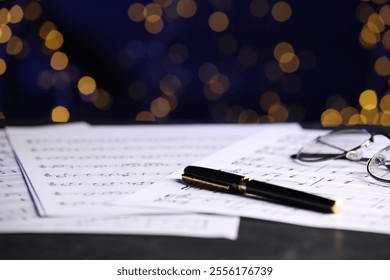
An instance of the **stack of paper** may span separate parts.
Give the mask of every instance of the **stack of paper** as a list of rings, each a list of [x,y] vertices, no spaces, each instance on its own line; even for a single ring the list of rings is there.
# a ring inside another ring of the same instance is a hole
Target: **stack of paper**
[[[174,235],[205,237],[223,237],[233,239],[238,235],[239,217],[195,214],[190,211],[180,211],[151,208],[114,205],[116,200],[133,193],[161,179],[180,168],[259,130],[259,125],[226,125],[122,126],[90,126],[82,123],[40,127],[8,128],[7,133],[28,186],[28,192],[4,131],[0,135],[1,146],[0,161],[2,165],[0,188],[0,232],[71,232]]]
[[[337,214],[327,214],[280,205],[264,200],[243,197],[211,192],[194,188],[180,188],[178,181],[182,172],[177,172],[152,186],[117,202],[123,205],[131,204],[150,207],[163,207],[170,209],[229,215],[234,215],[290,223],[307,226],[352,230],[390,234],[390,189],[389,184],[378,181],[370,177],[367,172],[365,163],[346,160],[332,160],[316,163],[302,163],[291,159],[291,155],[295,154],[301,147],[325,132],[305,130],[292,127],[283,131],[276,127],[266,131],[266,135],[260,133],[238,142],[195,163],[195,165],[219,169],[247,176],[254,179],[310,193],[342,202],[343,208],[342,212]],[[390,144],[388,139],[377,137],[373,145],[364,151],[364,156],[369,156]]]
[[[186,236],[236,238],[239,224],[239,216],[270,220],[308,226],[365,231],[390,234],[390,190],[388,186],[369,177],[364,164],[345,160],[335,160],[318,163],[303,164],[291,158],[303,145],[327,131],[304,130],[295,124],[254,125],[90,126],[83,123],[42,127],[8,128],[6,132],[16,156],[16,160],[4,132],[0,134],[0,163],[2,167],[0,177],[0,232],[60,232],[177,235]],[[277,204],[270,201],[214,192],[185,186],[180,178],[184,167],[190,164],[218,169],[337,200],[343,202],[343,211],[339,214],[324,214]],[[367,155],[373,154],[384,145],[389,145],[386,140],[366,150]],[[28,191],[22,178],[27,182]]]

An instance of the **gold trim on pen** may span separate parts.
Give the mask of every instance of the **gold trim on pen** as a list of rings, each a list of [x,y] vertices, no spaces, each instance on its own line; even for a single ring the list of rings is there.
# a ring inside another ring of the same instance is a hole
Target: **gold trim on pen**
[[[225,191],[229,191],[230,190],[230,186],[217,184],[199,179],[187,176],[188,175],[183,174],[182,177],[183,181],[194,186],[200,187],[203,188],[211,187],[212,188]]]
[[[247,190],[246,185],[246,183],[252,180],[252,178],[246,177],[244,177],[238,185],[238,187],[237,185],[239,191],[245,194],[246,194]]]

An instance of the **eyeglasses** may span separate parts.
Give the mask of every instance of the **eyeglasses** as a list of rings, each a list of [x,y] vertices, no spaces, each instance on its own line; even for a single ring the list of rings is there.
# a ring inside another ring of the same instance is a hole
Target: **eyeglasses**
[[[292,157],[304,162],[319,162],[334,159],[346,159],[356,161],[367,161],[367,171],[371,177],[377,180],[390,183],[390,146],[383,149],[370,158],[363,157],[362,148],[365,148],[374,143],[374,136],[381,135],[390,140],[390,135],[382,133],[375,133],[362,129],[346,129],[344,130],[333,131],[323,136],[320,136],[300,149],[297,154]]]

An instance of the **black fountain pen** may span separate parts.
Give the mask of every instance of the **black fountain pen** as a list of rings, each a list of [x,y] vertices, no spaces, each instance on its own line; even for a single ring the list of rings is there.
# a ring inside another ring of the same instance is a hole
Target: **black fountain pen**
[[[184,170],[182,177],[184,182],[192,186],[222,191],[234,194],[240,194],[254,196],[260,196],[271,200],[271,202],[280,203],[301,208],[327,213],[337,213],[341,211],[341,206],[340,202],[303,192],[267,183],[254,180],[247,177],[208,168],[193,166],[187,166]]]

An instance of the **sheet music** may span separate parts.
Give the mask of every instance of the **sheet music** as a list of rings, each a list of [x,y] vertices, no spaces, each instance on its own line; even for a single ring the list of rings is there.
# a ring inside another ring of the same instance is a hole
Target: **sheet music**
[[[175,173],[163,180],[139,192],[133,196],[117,201],[121,204],[136,203],[143,206],[165,207],[170,209],[234,215],[309,226],[363,231],[390,234],[390,188],[389,184],[379,182],[371,178],[368,174],[364,163],[341,160],[332,160],[319,163],[299,163],[291,159],[290,155],[294,154],[305,144],[324,132],[304,130],[292,126],[289,130],[270,129],[261,133],[232,145],[194,164],[248,176],[259,181],[265,181],[341,201],[343,205],[343,211],[339,214],[324,214],[280,205],[263,200],[203,190],[186,186],[180,180],[182,170]],[[375,140],[376,144],[364,151],[364,156],[369,156],[390,144],[387,139],[377,136]]]
[[[73,130],[71,124],[65,127],[61,126],[13,128],[6,129],[22,168],[35,203],[40,214],[44,216],[59,216],[118,213],[124,213],[135,214],[173,212],[154,208],[144,208],[128,206],[116,206],[112,202],[126,195],[130,195],[164,177],[180,168],[205,156],[233,142],[259,130],[259,125],[148,125],[130,126],[99,126],[85,127],[76,125]]]
[[[132,234],[165,235],[219,238],[237,239],[239,224],[239,217],[229,217],[210,215],[193,214],[171,215],[104,215],[84,217],[46,218],[39,217],[36,213],[34,206],[10,146],[6,138],[4,131],[0,129],[0,233],[81,233],[104,234]]]

